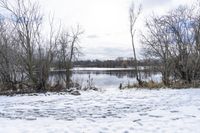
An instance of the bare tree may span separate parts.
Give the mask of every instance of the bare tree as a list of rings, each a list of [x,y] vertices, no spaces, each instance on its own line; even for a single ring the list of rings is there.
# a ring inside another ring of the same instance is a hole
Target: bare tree
[[[12,89],[15,88],[15,85],[17,81],[17,73],[14,71],[18,68],[15,68],[17,64],[17,62],[18,61],[14,60],[15,55],[17,58],[17,54],[16,52],[13,48],[12,41],[10,36],[7,32],[6,30],[8,27],[8,26],[4,20],[0,20],[1,21],[0,24],[0,78],[1,82],[3,82],[5,88],[11,87]]]
[[[163,77],[163,81],[165,85],[169,85],[169,77],[173,78],[187,84],[191,84],[193,80],[194,81],[200,78],[199,67],[200,67],[199,46],[199,12],[199,8],[185,6],[181,6],[176,9],[169,12],[165,15],[158,17],[159,16],[154,16],[146,22],[147,34],[142,36],[142,42],[145,48],[144,47],[145,54],[147,54],[153,58],[158,58],[162,61],[160,69],[162,73]]]
[[[50,17],[49,23],[50,27],[49,36],[47,37],[42,35],[42,28],[43,16],[40,11],[40,5],[36,2],[32,2],[29,0],[15,0],[12,4],[5,0],[0,0],[0,8],[7,12],[5,15],[0,16],[0,78],[0,82],[13,88],[17,89],[20,87],[16,87],[19,83],[28,88],[32,88],[29,90],[31,91],[44,92],[49,90],[48,81],[50,72],[53,62],[57,57],[63,62],[64,66],[63,68],[66,69],[66,75],[65,79],[66,83],[66,88],[69,89],[71,81],[70,77],[71,73],[70,70],[72,67],[72,63],[79,54],[79,40],[80,36],[83,32],[79,25],[71,31],[64,31],[60,33],[62,27],[54,27],[54,17]],[[27,88],[25,91],[29,91]]]
[[[142,9],[142,5],[141,5],[137,8],[136,8],[134,3],[133,2],[129,9],[129,13],[130,27],[131,40],[133,51],[134,58],[135,62],[136,78],[140,86],[141,84],[142,86],[142,82],[140,77],[139,76],[138,63],[136,53],[134,39],[136,31],[135,25],[137,20],[138,20],[138,18],[141,13]]]
[[[79,25],[74,29],[72,29],[71,33],[65,30],[61,33],[59,41],[60,46],[59,47],[59,58],[61,63],[61,67],[65,69],[65,80],[66,88],[69,89],[71,85],[71,73],[70,69],[72,68],[73,64],[72,65],[73,60],[75,60],[80,53],[80,48],[78,44],[79,42],[80,37],[83,33]]]
[[[170,59],[171,57],[171,51],[172,49],[170,45],[170,35],[168,32],[168,27],[163,22],[163,18],[161,17],[156,16],[152,16],[151,19],[146,21],[146,35],[142,35],[142,37],[141,41],[143,45],[143,53],[146,58],[149,57],[153,59],[156,58],[160,60],[162,65],[159,69],[163,76],[162,78],[163,82],[165,85],[169,85],[169,78],[171,73],[172,67],[172,63]]]
[[[193,8],[190,8],[186,6],[181,6],[176,9],[170,12],[169,11],[169,15],[165,16],[165,19],[163,19],[163,23],[165,23],[168,28],[169,34],[171,34],[171,44],[173,44],[175,46],[173,50],[174,61],[175,65],[174,74],[180,78],[182,80],[188,83],[191,83],[193,70],[191,69],[192,61],[195,58],[192,58],[192,56],[194,52],[195,41],[194,38],[195,34],[194,29],[192,26],[193,25],[197,25],[192,22],[195,22],[195,19],[193,19]]]
[[[37,44],[39,44],[38,47],[37,55],[38,55],[36,59],[37,61],[37,66],[36,64],[37,72],[37,82],[38,80],[37,87],[38,91],[47,91],[48,87],[47,86],[48,81],[50,72],[50,68],[52,67],[53,59],[54,61],[58,53],[57,49],[59,42],[58,42],[60,31],[60,25],[57,30],[56,28],[55,30],[54,22],[54,18],[55,17],[51,16],[49,18],[49,27],[50,25],[49,37],[44,41]],[[44,45],[41,45],[42,44]]]
[[[21,57],[23,60],[24,64],[20,64],[24,67],[28,80],[29,78],[30,83],[34,85],[37,84],[37,79],[35,75],[35,58],[34,56],[35,52],[35,48],[40,39],[40,30],[43,16],[42,16],[40,12],[40,8],[38,3],[33,3],[29,0],[23,1],[25,0],[16,0],[14,5],[13,5],[6,0],[0,0],[0,4],[1,8],[5,10],[9,13],[10,13],[10,21],[12,22],[13,28],[17,35],[16,38],[17,43],[18,41],[18,46],[21,51]]]

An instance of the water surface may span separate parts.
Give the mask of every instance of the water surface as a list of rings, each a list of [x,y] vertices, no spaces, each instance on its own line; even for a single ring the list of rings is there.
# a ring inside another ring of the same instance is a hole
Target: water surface
[[[93,84],[98,87],[103,88],[118,88],[120,83],[124,84],[124,85],[129,83],[131,84],[136,83],[136,74],[133,68],[74,68],[72,71],[72,77],[73,81],[75,81],[84,86],[90,78],[91,81],[92,79]],[[155,82],[161,81],[161,76],[159,73],[153,72],[141,72],[141,76],[143,80],[148,81],[148,80],[152,80],[157,81]],[[50,79],[51,82],[54,82],[61,79],[62,75],[64,75],[64,71],[54,71],[56,72],[52,72]]]

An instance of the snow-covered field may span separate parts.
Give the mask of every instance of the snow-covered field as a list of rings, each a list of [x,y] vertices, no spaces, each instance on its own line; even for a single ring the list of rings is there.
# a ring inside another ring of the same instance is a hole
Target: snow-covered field
[[[167,89],[165,90],[123,90],[123,91],[111,89],[104,92],[82,92],[82,96],[77,96],[52,94],[46,95],[42,94],[38,96],[16,96],[12,97],[0,96],[0,133],[60,133],[124,133],[150,132],[157,133],[196,133],[200,132],[199,125],[200,127],[200,89],[172,90]]]

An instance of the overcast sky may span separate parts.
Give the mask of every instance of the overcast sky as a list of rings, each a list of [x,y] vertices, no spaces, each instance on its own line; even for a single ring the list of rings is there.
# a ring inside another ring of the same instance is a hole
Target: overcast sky
[[[129,22],[128,13],[129,5],[131,4],[132,0],[39,0],[40,3],[45,13],[49,12],[54,13],[57,20],[61,20],[63,24],[67,27],[75,26],[77,24],[81,25],[85,32],[81,39],[81,44],[84,55],[81,59],[114,59],[118,57],[132,57],[132,50],[130,37],[129,32]],[[143,6],[143,12],[137,24],[138,33],[143,30],[144,25],[143,24],[144,20],[154,12],[156,14],[161,14],[166,13],[169,9],[174,8],[182,4],[191,4],[193,0],[133,0],[137,5],[137,3],[141,3]],[[140,48],[141,46],[139,42],[139,36],[136,36],[136,43],[137,53],[140,53]]]

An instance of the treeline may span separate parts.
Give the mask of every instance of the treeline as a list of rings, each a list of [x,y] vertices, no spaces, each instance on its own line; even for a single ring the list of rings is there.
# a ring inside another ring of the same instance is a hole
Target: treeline
[[[114,60],[84,60],[76,61],[73,63],[75,67],[92,67],[109,68],[129,68],[134,67],[136,63],[135,62],[133,59],[134,58],[126,58],[128,59],[120,57]],[[155,66],[155,67],[159,66],[160,63],[159,60],[153,59],[142,59],[144,60],[139,60],[138,63],[139,66],[153,66],[151,67]]]
[[[192,84],[199,85],[200,77],[200,8],[199,3],[195,3],[192,7],[186,6],[181,6],[176,9],[170,11],[165,15],[159,16],[154,14],[150,19],[146,20],[145,28],[146,28],[145,34],[142,35],[141,41],[143,45],[143,53],[146,57],[154,59],[159,59],[162,65],[159,70],[162,74],[162,79],[164,84],[168,86],[178,81],[184,84]]]
[[[41,12],[39,3],[28,0],[15,0],[11,2],[6,0],[0,0],[0,7],[1,11],[0,18],[0,91],[12,91],[19,92],[17,91],[44,92],[53,89],[52,86],[49,86],[48,81],[50,71],[50,67],[52,67],[55,60],[59,63],[59,67],[66,68],[66,75],[62,78],[65,82],[65,89],[70,88],[71,83],[70,76],[70,70],[72,62],[79,54],[79,49],[78,45],[80,36],[83,32],[79,25],[71,30],[67,30],[63,28],[63,26],[54,22],[53,16],[48,18],[49,22],[44,21],[45,16]],[[48,25],[48,30],[44,29]],[[45,33],[42,31],[47,31]]]

